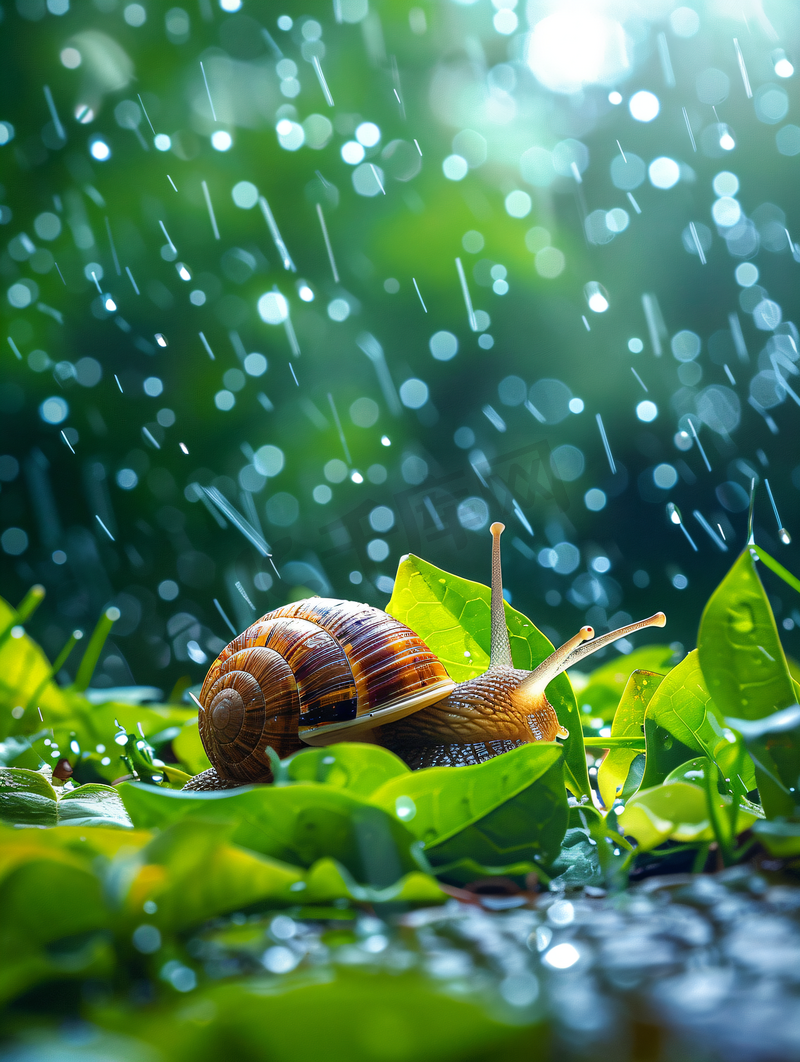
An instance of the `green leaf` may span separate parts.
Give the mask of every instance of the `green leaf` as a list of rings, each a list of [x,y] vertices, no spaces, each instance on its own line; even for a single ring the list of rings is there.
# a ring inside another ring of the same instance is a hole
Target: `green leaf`
[[[544,866],[556,855],[566,827],[568,812],[563,783],[562,750],[557,744],[540,742],[522,746],[482,764],[456,768],[442,767],[413,772],[389,781],[371,797],[372,802],[399,818],[425,846],[425,853],[434,867],[451,867],[467,859],[483,865],[498,866],[534,861]]]
[[[688,654],[661,682],[645,710],[646,767],[641,787],[649,788],[662,782],[673,769],[699,752],[712,758],[717,748],[727,743],[718,714],[706,685],[696,650]]]
[[[11,998],[41,981],[75,977],[108,976],[113,968],[113,954],[101,933],[110,923],[99,880],[83,861],[66,852],[48,851],[37,830],[13,834],[3,835],[0,862],[0,953],[4,957],[0,967],[0,1001]]]
[[[714,840],[715,835],[710,821],[707,794],[703,787],[692,782],[675,780],[640,791],[632,797],[617,818],[625,833],[635,838],[641,850],[648,851],[669,839],[686,843],[701,843]],[[736,834],[749,828],[756,820],[756,816],[740,808],[737,813]],[[730,805],[730,797],[716,794],[718,810],[725,812]],[[727,822],[727,815],[722,815],[722,823]]]
[[[86,826],[111,826],[130,827],[131,823],[116,790],[110,787],[90,783],[65,793],[54,788],[42,774],[22,768],[0,768],[0,821],[13,825],[31,825],[53,827],[59,825]]]
[[[753,831],[770,854],[779,858],[790,859],[800,855],[800,823],[796,822],[772,821],[761,821],[754,824]]]
[[[648,670],[636,670],[630,676],[619,701],[611,729],[611,737],[627,737],[644,738],[644,723],[645,711],[655,692],[663,680],[663,676]],[[639,753],[638,749],[612,748],[602,762],[598,772],[598,786],[605,807],[610,808],[617,794],[622,792],[632,763]]]
[[[180,733],[172,741],[172,747],[180,763],[186,766],[190,774],[195,775],[209,769],[212,765],[205,751],[200,737],[197,719],[195,718],[187,722],[181,729]]]
[[[438,657],[454,681],[461,682],[484,673],[489,667],[491,634],[490,587],[448,573],[413,555],[406,555],[399,565],[392,595],[386,611],[415,631]],[[570,733],[563,743],[567,784],[577,796],[590,794],[580,718],[570,680],[563,673],[547,686],[547,694],[561,723]],[[553,652],[554,647],[529,619],[505,602],[505,612],[514,665],[518,669],[532,670]]]
[[[265,901],[283,904],[296,903],[298,892],[291,887],[303,883],[303,874],[301,870],[229,843],[230,826],[185,819],[157,836],[134,857],[129,871],[113,876],[125,895],[119,897],[133,918],[140,918],[143,902],[156,902],[157,910],[150,916],[154,924],[171,931],[182,930],[211,918]]]
[[[613,719],[631,673],[642,670],[663,675],[670,670],[674,652],[669,645],[650,644],[638,648],[626,655],[619,655],[586,675],[571,669],[570,676],[584,723],[590,717],[599,717],[608,722]]]
[[[123,783],[117,789],[135,826],[142,828],[163,828],[184,818],[230,824],[233,828],[230,837],[232,842],[286,863],[307,868],[320,858],[329,857],[343,864],[359,883],[385,888],[410,871],[420,869],[418,846],[413,835],[399,819],[347,791],[320,784],[303,783],[287,786],[257,786],[217,792],[178,791],[137,783]]]
[[[742,553],[709,601],[703,614],[699,636],[700,662],[714,700],[725,716],[750,721],[763,719],[796,703],[797,696],[770,606],[749,548]],[[788,730],[747,739],[748,749],[756,764],[756,778],[761,800],[768,817],[793,816],[800,797],[797,791],[800,772],[800,730]]]
[[[773,614],[750,552],[747,548],[740,556],[706,605],[701,622],[698,640],[700,662],[709,690],[721,712],[727,716],[756,720],[795,703],[795,693]]]
[[[275,774],[276,784],[299,782],[314,782],[346,790],[355,796],[368,797],[389,780],[412,773],[406,764],[391,752],[379,746],[363,743],[339,743],[326,747],[303,749],[282,762],[280,768]]]

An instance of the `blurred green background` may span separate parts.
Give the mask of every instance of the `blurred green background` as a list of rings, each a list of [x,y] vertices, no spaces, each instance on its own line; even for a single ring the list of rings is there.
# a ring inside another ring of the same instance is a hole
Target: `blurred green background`
[[[451,2],[342,0],[280,7],[262,0],[191,0],[184,8],[110,0],[20,0],[3,5],[0,134],[2,316],[0,527],[3,595],[15,601],[37,580],[49,591],[31,629],[52,658],[74,628],[88,629],[110,602],[121,611],[93,685],[197,683],[230,634],[286,600],[316,593],[387,603],[398,558],[410,550],[459,575],[489,581],[489,521],[502,518],[508,596],[556,642],[588,621],[600,631],[663,608],[667,640],[693,647],[702,604],[745,542],[748,493],[755,478],[757,540],[796,572],[796,546],[779,541],[779,525],[795,533],[799,482],[795,293],[800,263],[795,199],[800,136],[795,62],[800,16],[791,3],[704,4]],[[777,593],[771,598],[791,654],[800,613]],[[767,478],[780,512],[778,525],[762,480]]]

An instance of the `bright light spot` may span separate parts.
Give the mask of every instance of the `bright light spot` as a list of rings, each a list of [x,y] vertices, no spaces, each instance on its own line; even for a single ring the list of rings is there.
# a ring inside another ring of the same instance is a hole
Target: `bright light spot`
[[[289,31],[293,25],[293,19],[287,15],[283,15],[278,18],[277,22],[278,28],[285,32]]]
[[[154,139],[154,145],[157,150],[161,152],[169,151],[171,147],[171,138],[165,134],[158,134]]]
[[[350,307],[348,302],[344,299],[339,298],[331,301],[327,308],[327,312],[330,319],[337,322],[343,322],[350,314]]]
[[[712,215],[716,223],[721,227],[728,228],[736,225],[740,219],[742,214],[741,207],[737,200],[729,196],[723,196],[716,201],[712,207]]]
[[[445,177],[450,180],[455,181],[460,181],[467,175],[468,169],[468,163],[462,156],[456,155],[450,155],[442,162],[442,169]]]
[[[158,346],[166,348],[168,344],[166,337],[162,333],[157,333],[154,337]]]
[[[724,197],[730,197],[735,196],[739,189],[740,185],[738,177],[729,171],[722,171],[713,178],[712,185],[714,191],[717,196]]]
[[[402,402],[407,408],[418,409],[425,405],[428,400],[429,390],[426,384],[422,381],[416,378],[410,378],[403,383],[398,391]]]
[[[643,422],[649,423],[656,419],[658,413],[658,409],[655,403],[649,400],[645,400],[636,405],[636,414],[638,419]]]
[[[606,494],[601,490],[597,488],[592,488],[585,493],[584,498],[584,502],[587,509],[594,512],[602,510],[605,506],[607,501]]]
[[[273,445],[267,444],[256,450],[253,460],[253,465],[260,474],[270,478],[277,476],[283,470],[285,463],[285,455],[281,449]]]
[[[790,78],[794,72],[794,68],[791,62],[784,57],[784,58],[777,61],[774,68],[776,75],[782,78]]]
[[[145,23],[147,16],[145,8],[137,3],[126,5],[123,12],[123,17],[127,24],[133,27],[140,27]]]
[[[632,116],[635,120],[642,122],[650,122],[656,118],[660,110],[660,104],[658,98],[651,92],[645,90],[641,90],[634,94],[629,101],[629,109]]]
[[[94,119],[95,113],[93,109],[86,104],[80,103],[74,108],[74,113],[76,120],[83,124],[88,124]]]
[[[614,208],[607,213],[605,218],[607,227],[611,232],[618,233],[622,232],[629,226],[629,214],[623,208]]]
[[[611,567],[611,563],[608,557],[601,555],[597,555],[591,562],[591,566],[593,570],[601,574],[607,573]]]
[[[115,312],[117,308],[116,304],[113,299],[112,295],[105,295],[104,298],[104,304],[106,311],[111,312]]]
[[[580,398],[574,397],[569,401],[568,406],[569,410],[574,414],[580,414],[585,409],[585,402]]]
[[[544,960],[547,964],[556,969],[566,969],[574,965],[579,960],[580,955],[577,949],[571,943],[561,943],[550,949],[544,956]]]
[[[296,151],[305,143],[305,132],[302,126],[287,119],[282,119],[276,124],[276,129],[280,146],[284,149],[290,151]]]
[[[206,295],[202,290],[196,289],[191,292],[189,298],[192,305],[201,306],[205,304],[206,300]]]
[[[222,390],[217,392],[214,398],[215,407],[222,411],[229,411],[235,406],[235,397],[233,393],[227,390]]]
[[[15,131],[13,125],[7,122],[0,122],[0,145],[4,145],[14,138]]]
[[[668,490],[675,486],[678,480],[678,475],[676,470],[671,464],[663,463],[656,466],[653,472],[653,479],[657,487],[661,489]]]
[[[275,325],[283,323],[289,317],[289,310],[287,301],[283,295],[278,292],[268,292],[261,296],[258,302],[258,312],[264,322]]]
[[[385,447],[391,446],[391,439],[387,436],[383,435],[381,438],[381,444]]]
[[[145,393],[151,397],[157,397],[161,395],[164,389],[162,380],[160,378],[153,376],[146,379],[143,386]]]
[[[324,484],[315,486],[312,492],[312,496],[315,502],[323,505],[329,503],[333,496],[330,487]]]
[[[759,269],[751,262],[743,262],[735,269],[735,277],[738,284],[743,287],[748,288],[753,286],[757,281],[759,277]]]
[[[514,190],[507,195],[505,201],[505,207],[506,211],[511,217],[520,218],[526,217],[530,213],[532,206],[532,201],[531,197],[527,192],[520,190]]]
[[[214,149],[221,152],[227,152],[231,147],[233,142],[231,136],[227,131],[221,130],[216,130],[211,137],[211,144]]]
[[[641,353],[644,346],[642,340],[636,337],[632,337],[628,342],[628,349],[633,353]]]
[[[80,66],[82,59],[80,52],[73,47],[68,47],[63,49],[60,55],[61,62],[67,69],[74,69]]]
[[[219,5],[222,10],[228,12],[237,12],[242,6],[242,0],[219,0]]]
[[[42,402],[39,408],[39,414],[43,421],[50,424],[60,424],[65,420],[69,413],[69,407],[67,401],[59,396],[55,396],[46,399]]]
[[[672,188],[680,180],[680,167],[676,161],[668,157],[659,157],[652,161],[648,169],[649,178],[654,187],[666,190]]]
[[[518,26],[518,18],[514,11],[504,8],[496,12],[493,18],[493,24],[496,31],[503,35],[509,35],[514,33]]]
[[[349,141],[342,145],[341,152],[342,159],[349,165],[356,165],[363,161],[365,154],[365,150],[362,144],[355,141]]]
[[[302,301],[307,303],[313,301],[315,296],[313,290],[306,284],[301,284],[298,290],[299,297]]]
[[[429,342],[429,348],[434,359],[441,361],[446,361],[452,359],[458,351],[458,341],[456,336],[448,331],[439,331],[432,336]]]
[[[528,65],[539,82],[552,91],[570,94],[580,91],[585,85],[611,80],[629,69],[630,61],[627,54],[624,31],[620,23],[595,12],[590,7],[583,7],[578,10],[574,8],[550,15],[536,24],[530,37],[526,58]]]
[[[89,150],[93,158],[98,161],[107,161],[111,156],[111,150],[108,144],[100,138],[91,140]]]
[[[379,127],[371,122],[363,122],[357,128],[355,134],[357,142],[367,148],[374,147],[379,141],[381,137],[381,133]]]
[[[176,266],[179,277],[184,281],[191,281],[191,274],[188,268],[182,263],[178,263]]]
[[[268,367],[268,361],[262,354],[255,352],[248,354],[245,358],[243,364],[246,373],[251,376],[258,377],[264,374]]]
[[[728,128],[725,126],[720,138],[720,147],[726,151],[732,151],[735,147],[735,142]]]
[[[248,181],[240,181],[232,189],[232,197],[236,206],[242,209],[251,209],[257,203],[259,194],[256,186],[252,183]]]
[[[609,307],[609,302],[607,294],[604,288],[597,281],[591,281],[585,285],[584,292],[589,308],[596,313],[604,313]]]
[[[676,574],[672,580],[673,586],[677,589],[681,590],[686,588],[688,585],[688,580],[686,576],[682,574]]]
[[[352,471],[350,478],[353,483],[359,484],[363,483],[363,477],[361,473],[357,471]],[[382,558],[371,558],[374,559],[384,559]],[[388,554],[388,548],[387,550],[387,556]]]
[[[609,102],[613,105],[616,106],[622,103],[623,98],[621,94],[617,91],[613,91],[609,93],[608,98]]]

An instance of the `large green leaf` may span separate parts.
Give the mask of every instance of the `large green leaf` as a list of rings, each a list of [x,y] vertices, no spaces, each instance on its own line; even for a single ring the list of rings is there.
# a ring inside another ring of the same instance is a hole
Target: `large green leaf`
[[[645,712],[654,694],[663,680],[663,676],[647,670],[637,670],[630,675],[614,716],[610,737],[643,737]],[[632,763],[639,753],[637,749],[615,748],[611,747],[598,770],[598,785],[605,807],[610,808],[615,798],[623,789]]]
[[[631,798],[619,817],[619,822],[624,831],[635,838],[640,849],[648,851],[669,839],[686,843],[703,843],[712,841],[715,836],[709,815],[708,795],[704,787],[685,780],[675,780],[650,788],[641,790]],[[717,793],[715,797],[719,822],[723,827],[727,824],[730,798]],[[736,833],[740,833],[752,826],[757,817],[740,807],[737,812]]]
[[[700,663],[710,692],[723,715],[753,720],[759,719],[796,702],[795,692],[773,614],[750,551],[745,549],[707,603],[701,621],[698,639]]]
[[[748,547],[740,556],[710,599],[703,613],[698,640],[700,661],[707,683],[717,705],[725,716],[746,721],[762,720],[798,702],[797,695],[768,599],[756,570],[752,553]],[[800,772],[800,730],[790,729],[762,735],[747,744],[756,764],[756,777],[762,802],[769,818],[793,815],[800,798],[797,791]]]
[[[410,770],[400,758],[380,746],[363,743],[340,743],[325,747],[303,749],[285,760],[273,770],[275,784],[302,782],[315,782],[346,790],[355,796],[368,797],[392,778],[411,774]]]
[[[208,769],[212,766],[201,741],[197,719],[194,718],[184,724],[180,732],[172,741],[172,747],[180,763],[184,765],[192,775],[196,775]]]
[[[37,837],[32,840],[25,835],[39,831],[26,831],[21,834],[3,834],[0,863],[0,954],[4,955],[0,968],[0,1000],[8,999],[42,980],[69,977],[108,976],[113,968],[113,957],[102,932],[109,924],[109,915],[104,905],[100,882],[85,861],[60,850],[52,851]]]
[[[718,747],[728,744],[721,722],[705,682],[696,650],[689,653],[660,683],[645,711],[646,766],[641,788],[649,788],[662,782],[672,770],[699,752],[712,758]]]
[[[88,784],[64,793],[56,788],[40,773],[20,768],[2,768],[0,772],[0,821],[11,825],[52,826],[62,825],[83,826],[111,826],[130,827],[131,823],[116,790],[100,784]]]
[[[607,722],[612,720],[625,690],[630,675],[636,671],[648,671],[663,675],[669,671],[674,653],[671,647],[666,645],[652,644],[637,648],[629,654],[616,656],[587,675],[571,670],[570,675],[584,723],[591,717],[601,718]]]
[[[425,853],[434,867],[449,867],[459,877],[454,865],[466,860],[494,867],[532,861],[545,867],[555,856],[566,828],[568,812],[563,783],[562,749],[554,742],[523,745],[501,756],[478,765],[458,768],[443,767],[414,772],[392,779],[372,795],[372,802],[398,817],[425,846]]]
[[[420,869],[419,844],[400,819],[344,790],[321,784],[307,783],[285,786],[257,786],[211,793],[178,791],[137,783],[123,783],[118,790],[135,826],[142,828],[162,828],[186,818],[233,825],[230,841],[293,866],[309,867],[320,858],[329,857],[343,864],[359,883],[385,888],[410,871]]]
[[[491,635],[491,592],[489,587],[448,573],[413,555],[406,555],[398,567],[393,593],[387,608],[388,612],[416,632],[439,658],[454,681],[461,682],[484,673],[489,667]],[[564,742],[566,783],[578,796],[590,794],[580,717],[571,684],[563,673],[549,684],[547,693],[561,724],[569,730],[569,736]],[[514,664],[519,669],[532,670],[552,653],[554,647],[529,619],[505,602],[505,613]]]

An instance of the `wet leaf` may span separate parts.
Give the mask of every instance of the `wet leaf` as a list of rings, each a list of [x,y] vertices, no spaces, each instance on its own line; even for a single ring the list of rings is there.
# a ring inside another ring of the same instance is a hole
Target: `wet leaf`
[[[461,682],[485,672],[489,667],[491,634],[490,587],[448,573],[413,555],[408,555],[400,562],[387,611],[416,632],[439,658],[454,681]],[[561,674],[547,686],[547,695],[555,710],[560,723],[570,732],[564,741],[566,782],[577,796],[590,793],[580,718],[571,684],[565,674]],[[514,664],[519,669],[532,670],[552,653],[554,647],[529,619],[505,602],[505,613]]]
[[[631,674],[637,671],[645,671],[664,675],[670,670],[674,652],[670,646],[653,644],[643,646],[626,655],[619,655],[586,675],[571,669],[570,676],[584,723],[591,717],[598,717],[609,723],[613,719]]]
[[[772,611],[749,549],[742,553],[706,605],[701,622],[698,640],[699,661],[710,692],[722,714],[745,719],[759,719],[796,702],[795,692]]]
[[[130,827],[131,823],[116,790],[110,787],[96,784],[88,784],[64,793],[54,788],[42,774],[22,768],[5,768],[0,770],[0,821],[13,825],[32,825],[53,827],[59,825],[86,826],[111,826]]]
[[[372,801],[403,821],[407,827],[425,846],[425,853],[434,867],[451,866],[463,860],[473,860],[483,865],[498,866],[532,861],[545,866],[556,854],[566,828],[568,812],[563,783],[561,747],[552,743],[531,743],[482,764],[457,768],[433,768],[393,779],[372,795]]]
[[[761,720],[797,703],[797,694],[782,647],[773,614],[750,551],[746,549],[709,600],[702,617],[698,641],[700,662],[714,700],[725,716],[746,721]],[[768,817],[792,815],[799,799],[797,791],[800,772],[800,729],[794,728],[774,733],[747,737],[748,749],[756,764],[756,777],[762,802]]]
[[[280,768],[273,773],[276,784],[299,782],[314,782],[346,790],[355,796],[368,797],[391,779],[410,774],[410,770],[400,758],[380,746],[363,743],[338,743],[327,747],[303,749],[282,762]]]
[[[234,843],[294,866],[309,867],[320,858],[329,857],[343,864],[359,883],[385,888],[409,872],[421,868],[415,837],[399,819],[349,792],[322,784],[304,783],[288,786],[261,786],[209,793],[177,791],[127,781],[117,789],[135,826],[142,828],[162,828],[185,819],[232,825],[230,839]]]
[[[649,788],[663,781],[669,772],[698,753],[713,757],[715,750],[721,745],[727,744],[722,725],[701,671],[697,651],[692,651],[670,672],[659,685],[645,711],[646,765],[641,787]]]
[[[642,737],[644,733],[644,719],[646,709],[664,676],[647,670],[636,670],[629,677],[614,715],[610,737]],[[605,807],[610,808],[617,794],[622,792],[632,763],[639,754],[636,749],[612,748],[604,758],[598,771],[598,785]]]
[[[675,780],[639,792],[633,796],[617,818],[625,833],[634,837],[642,851],[648,851],[669,839],[686,843],[713,841],[715,836],[709,816],[708,798],[704,787],[689,781]],[[756,816],[739,808],[736,825],[736,835],[747,829],[756,821]],[[730,798],[716,794],[716,805],[721,813],[719,822],[726,824]]]

